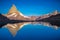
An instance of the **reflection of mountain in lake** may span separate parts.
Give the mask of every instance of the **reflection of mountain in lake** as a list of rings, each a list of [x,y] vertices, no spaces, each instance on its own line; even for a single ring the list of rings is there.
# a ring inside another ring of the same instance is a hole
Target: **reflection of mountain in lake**
[[[56,25],[52,25],[51,23],[47,22],[22,22],[22,23],[10,24],[8,24],[6,25],[8,29],[14,37],[20,29],[21,30],[22,27],[24,27],[24,25],[32,24],[36,25],[34,24],[39,25],[43,25],[49,27],[51,27],[57,29],[59,27]]]
[[[13,36],[15,36],[16,35],[18,30],[22,30],[20,29],[25,25],[29,24],[29,22],[22,22],[22,23],[10,24],[8,24],[6,25],[9,31],[10,31]]]
[[[52,23],[48,22],[32,22],[32,24],[43,25],[49,27],[51,27],[57,29],[60,27],[59,25],[58,27],[56,23],[56,25],[52,25]]]

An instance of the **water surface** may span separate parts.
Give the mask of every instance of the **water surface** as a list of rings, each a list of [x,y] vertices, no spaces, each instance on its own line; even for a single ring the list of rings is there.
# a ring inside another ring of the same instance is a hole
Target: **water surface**
[[[24,22],[22,23],[12,24],[8,24],[5,26],[1,28],[0,29],[0,40],[49,40],[47,39],[52,40],[59,40],[60,38],[60,28],[56,26],[52,26],[51,24],[43,22]],[[56,27],[57,27],[57,28],[56,29]]]

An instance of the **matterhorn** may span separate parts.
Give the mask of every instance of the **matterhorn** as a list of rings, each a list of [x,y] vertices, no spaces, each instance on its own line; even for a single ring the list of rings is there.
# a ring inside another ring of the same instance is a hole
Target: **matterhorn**
[[[13,4],[11,8],[8,13],[9,14],[6,14],[7,17],[12,20],[25,20],[29,18],[30,17],[25,16],[19,11],[18,10],[14,4]]]

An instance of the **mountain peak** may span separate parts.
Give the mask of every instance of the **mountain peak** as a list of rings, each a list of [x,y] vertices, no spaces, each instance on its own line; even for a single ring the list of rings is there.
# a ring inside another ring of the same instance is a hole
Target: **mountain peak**
[[[22,20],[26,18],[28,18],[28,17],[23,15],[22,13],[18,11],[15,5],[13,4],[11,8],[6,16],[11,19],[20,20],[21,19]]]
[[[58,13],[58,11],[56,9],[53,13],[53,15],[59,14]]]
[[[55,13],[58,13],[58,10],[55,10]]]
[[[19,12],[14,4],[13,4],[9,11],[7,15],[16,15],[25,16],[20,12]]]
[[[11,13],[13,13],[17,11],[16,5],[15,7],[14,3],[9,11],[9,15]]]

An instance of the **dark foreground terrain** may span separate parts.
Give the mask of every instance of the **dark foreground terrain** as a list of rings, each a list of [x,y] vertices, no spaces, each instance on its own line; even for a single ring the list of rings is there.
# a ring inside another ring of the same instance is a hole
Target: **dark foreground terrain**
[[[60,27],[60,14],[56,14],[58,15],[53,15],[47,18],[41,19],[36,19],[36,21],[37,21],[40,22],[38,21],[47,22],[51,24],[51,25],[55,25],[59,27]]]
[[[1,14],[0,15],[0,28],[5,25],[9,23],[10,24],[18,23],[25,22],[47,22],[51,24],[51,25],[55,25],[59,27],[60,27],[60,14],[50,16],[50,17],[42,19],[39,19],[39,18],[33,21],[32,19],[31,21],[25,20],[11,20],[5,16]]]

